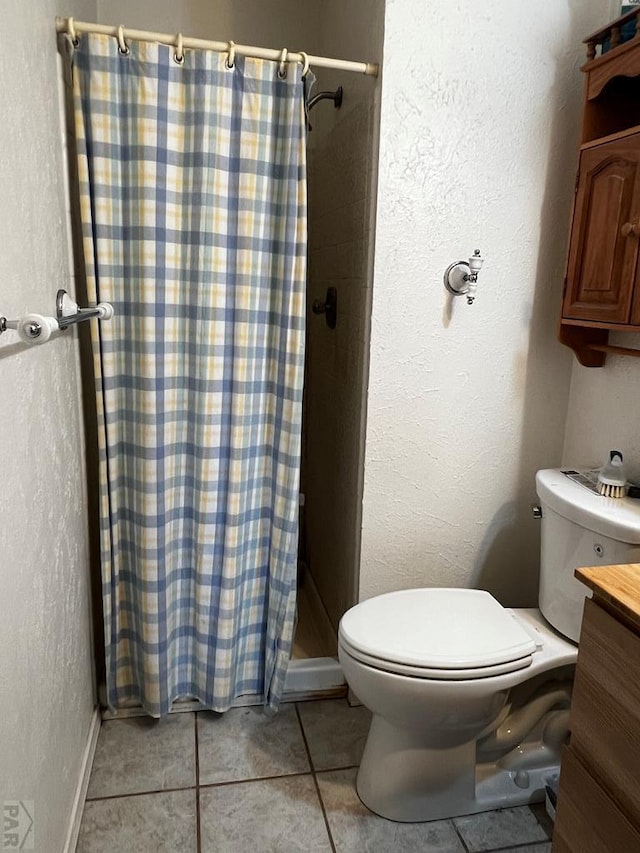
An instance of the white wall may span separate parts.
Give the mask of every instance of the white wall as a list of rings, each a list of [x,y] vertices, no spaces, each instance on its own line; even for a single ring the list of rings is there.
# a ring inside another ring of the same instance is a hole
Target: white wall
[[[529,504],[535,501],[534,471],[560,463],[572,356],[556,340],[581,100],[582,37],[608,19],[609,4],[603,0],[542,0],[535,4],[502,0],[480,6],[472,0],[386,0],[379,187],[366,456],[360,597],[414,585],[485,586],[509,604],[534,604],[537,589],[538,529],[530,519]],[[478,246],[486,257],[475,305],[469,308],[461,297],[450,303],[441,281],[448,263],[467,256]]]
[[[563,457],[563,464],[575,467],[594,467],[602,465],[607,458],[609,450],[618,449],[623,452],[627,469],[627,476],[636,482],[640,482],[640,358],[607,355],[604,368],[584,368],[575,359],[573,367]],[[619,333],[610,335],[611,343],[640,349],[640,335],[624,335]]]
[[[35,800],[35,849],[56,852],[63,848],[93,707],[88,594],[86,515],[84,495],[83,441],[78,394],[78,364],[75,331],[39,347],[18,344],[14,331],[0,337],[0,644],[0,801],[15,799]],[[54,16],[64,11],[80,18],[95,15],[95,3],[51,0],[24,0],[3,7],[3,31],[10,40],[0,54],[0,112],[4,124],[0,142],[0,233],[0,313],[13,319],[29,311],[52,313],[57,288],[70,286],[65,219],[65,202],[58,102]]]

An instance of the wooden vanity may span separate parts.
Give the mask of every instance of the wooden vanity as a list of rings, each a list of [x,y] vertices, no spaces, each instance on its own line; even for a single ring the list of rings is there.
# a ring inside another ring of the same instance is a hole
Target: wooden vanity
[[[563,753],[557,811],[552,850],[558,853],[640,853],[640,564],[576,569],[576,576],[593,591],[593,598],[585,603],[570,718],[570,744]]]

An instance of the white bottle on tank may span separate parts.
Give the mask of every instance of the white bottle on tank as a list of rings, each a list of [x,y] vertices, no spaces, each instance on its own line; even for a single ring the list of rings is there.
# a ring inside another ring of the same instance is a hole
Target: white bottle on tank
[[[577,643],[579,638],[584,600],[588,594],[584,585],[574,577],[575,568],[581,567],[640,562],[640,501],[627,498],[619,499],[601,497],[571,480],[558,469],[540,470],[536,476],[536,488],[542,511],[539,606],[544,618],[560,633]]]

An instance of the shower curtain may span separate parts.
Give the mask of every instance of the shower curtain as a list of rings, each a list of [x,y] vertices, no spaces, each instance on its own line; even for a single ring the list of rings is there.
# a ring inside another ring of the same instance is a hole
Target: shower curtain
[[[240,694],[257,694],[274,710],[281,697],[294,626],[305,311],[306,213],[305,114],[300,65],[289,64],[285,79],[278,77],[278,63],[240,57],[229,68],[224,55],[204,50],[187,52],[181,65],[169,46],[132,41],[124,54],[113,37],[83,34],[72,51],[75,122],[84,253],[89,299],[113,303],[115,318],[92,326],[99,438],[100,526],[108,702],[112,709],[139,702],[151,716],[163,716],[177,697],[193,697],[215,711],[225,711]]]

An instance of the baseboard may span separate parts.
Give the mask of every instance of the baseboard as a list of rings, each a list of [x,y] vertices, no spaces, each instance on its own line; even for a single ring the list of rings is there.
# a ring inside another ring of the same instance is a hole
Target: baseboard
[[[82,760],[80,775],[73,804],[67,836],[62,853],[75,853],[79,834],[85,801],[91,773],[101,722],[100,708],[96,706],[92,715],[87,739]]]

